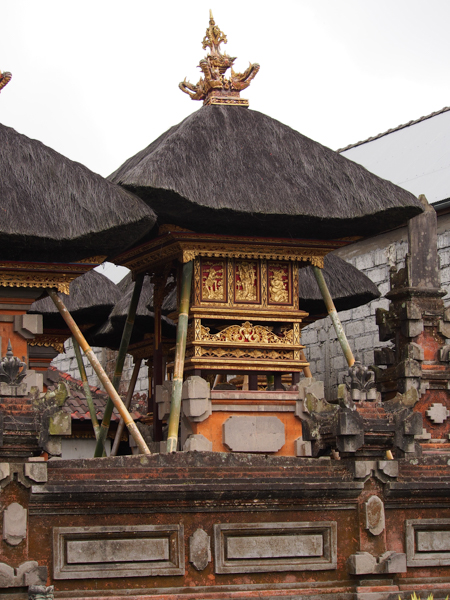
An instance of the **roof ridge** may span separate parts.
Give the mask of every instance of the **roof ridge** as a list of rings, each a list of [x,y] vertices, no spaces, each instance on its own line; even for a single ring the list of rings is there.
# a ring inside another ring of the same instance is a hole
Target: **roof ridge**
[[[341,153],[352,148],[357,147],[364,144],[375,140],[394,132],[418,123],[443,113],[449,111],[450,111],[450,106],[448,106],[443,108],[428,115],[420,117],[419,119],[413,120],[406,123],[390,129],[384,132],[368,138],[364,140],[351,144],[337,150],[337,153]]]

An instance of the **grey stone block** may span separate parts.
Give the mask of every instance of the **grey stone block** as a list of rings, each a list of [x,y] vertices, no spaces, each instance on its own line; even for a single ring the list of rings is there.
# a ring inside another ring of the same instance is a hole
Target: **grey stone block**
[[[18,333],[25,339],[33,339],[36,334],[43,334],[43,316],[39,314],[25,314],[21,315],[14,315],[14,331]]]
[[[183,414],[191,420],[195,422],[202,422],[212,414],[212,409],[211,400],[208,398],[190,398],[188,399],[182,400],[182,406]]]
[[[27,510],[17,503],[12,503],[4,510],[3,517],[3,540],[10,545],[15,546],[21,543],[27,537]]]
[[[304,441],[302,437],[301,436],[295,440],[295,446],[296,456],[311,457],[312,455],[312,446],[310,441]]]
[[[204,530],[199,528],[189,537],[189,560],[196,570],[200,571],[204,570],[212,559],[211,554],[210,536],[208,536]]]
[[[402,553],[398,553],[391,551],[392,552],[387,552],[380,556],[378,560],[379,564],[377,571],[381,573],[388,573],[392,574],[401,573],[406,573],[407,569],[406,554]]]
[[[15,583],[15,574],[14,569],[5,563],[0,563],[0,588],[6,588],[13,587]]]
[[[9,463],[4,462],[6,463],[0,463],[0,481],[10,476],[10,467]]]
[[[183,451],[189,452],[190,451],[203,451],[212,452],[212,442],[205,437],[201,434],[191,434],[186,440],[183,446]]]
[[[198,376],[192,376],[187,378],[183,384],[182,391],[182,400],[193,399],[206,399],[210,397],[210,387],[208,382],[204,379]]]
[[[24,468],[25,475],[34,481],[38,483],[42,483],[47,481],[48,477],[47,468],[47,462],[31,462],[29,463],[25,463]]]
[[[234,452],[262,452],[267,453],[276,452],[281,449],[285,442],[285,432],[284,425],[277,417],[259,416],[232,416],[227,419],[223,425],[223,443],[227,446]]]
[[[365,574],[371,574],[375,572],[377,566],[377,562],[375,557],[370,554],[366,552],[357,552],[349,557],[347,563],[348,569],[350,574],[360,575]]]
[[[155,396],[156,402],[158,406],[158,416],[160,420],[165,420],[169,417],[170,411],[170,406],[172,387],[172,381],[164,381],[163,385],[157,385],[155,391]]]

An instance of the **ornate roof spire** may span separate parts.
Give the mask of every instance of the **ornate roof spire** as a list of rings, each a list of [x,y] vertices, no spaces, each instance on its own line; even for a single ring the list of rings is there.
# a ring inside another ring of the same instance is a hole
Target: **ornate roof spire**
[[[260,69],[260,65],[256,63],[249,66],[244,73],[235,73],[232,67],[237,57],[231,57],[227,54],[220,51],[220,45],[227,42],[227,37],[215,23],[211,9],[210,12],[210,20],[202,45],[203,49],[209,48],[210,52],[204,59],[200,60],[199,66],[203,74],[196,86],[185,80],[179,84],[180,89],[187,94],[194,100],[203,100],[205,105],[238,105],[248,107],[249,101],[240,98],[240,91],[248,87]],[[228,80],[224,74],[231,67],[231,76]]]
[[[12,74],[9,72],[3,72],[3,74],[0,70],[0,92],[4,86],[5,87],[12,77]]]

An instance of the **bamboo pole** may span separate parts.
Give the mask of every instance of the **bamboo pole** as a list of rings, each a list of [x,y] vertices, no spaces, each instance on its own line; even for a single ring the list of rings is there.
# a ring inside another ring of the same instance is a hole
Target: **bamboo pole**
[[[123,332],[117,358],[112,384],[117,392],[119,388],[125,360],[134,325],[135,316],[143,283],[144,275],[142,274],[136,278],[135,283],[126,321]],[[111,418],[114,406],[111,397],[107,402],[105,409],[95,450],[94,457],[100,457],[104,450],[105,441],[109,430]]]
[[[124,404],[127,409],[129,409],[134,391],[139,373],[140,367],[141,367],[142,359],[138,358],[135,363],[126,398]],[[124,422],[122,418],[121,418],[118,425],[110,455],[111,456],[116,456],[123,431],[124,427]]]
[[[324,278],[322,270],[319,268],[313,265],[313,271],[326,306],[327,310],[332,322],[349,367],[353,365],[355,361],[354,357],[338,315]]]
[[[74,336],[72,336],[72,340],[76,358],[79,371],[83,386],[83,389],[85,394],[96,439],[99,437],[100,427],[97,419],[96,412],[91,393],[82,357],[79,344]]]
[[[176,452],[178,439],[178,432],[181,408],[181,401],[186,343],[190,299],[193,269],[193,260],[183,264],[181,287],[180,309],[177,328],[177,335],[171,399],[171,406],[168,431],[167,448],[167,453]]]
[[[48,288],[46,291],[54,303],[75,338],[88,359],[102,384],[118,410],[131,434],[135,440],[137,445],[143,454],[150,454],[150,451],[132,418],[102,367],[97,358],[61,299],[58,295],[55,289]]]

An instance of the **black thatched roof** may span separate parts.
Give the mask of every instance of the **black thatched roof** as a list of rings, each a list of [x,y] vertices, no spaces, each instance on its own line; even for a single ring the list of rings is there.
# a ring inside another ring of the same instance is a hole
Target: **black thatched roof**
[[[178,225],[200,232],[304,238],[332,238],[355,235],[370,235],[399,225],[423,211],[420,203],[412,194],[369,172],[364,168],[264,114],[240,107],[205,106],[162,135],[149,146],[124,163],[109,179],[134,192],[146,201],[157,213],[159,222]]]
[[[130,273],[117,285],[123,294],[112,310],[107,321],[94,330],[90,330],[86,335],[86,339],[91,345],[101,347],[107,347],[113,349],[118,349],[119,347],[123,330],[128,314],[128,310],[134,287]],[[140,342],[144,338],[145,334],[154,332],[154,313],[147,308],[148,304],[153,302],[153,285],[150,281],[149,276],[145,276],[143,285],[136,313],[133,331],[130,343],[132,344]],[[175,339],[176,333],[176,325],[164,316],[162,318],[162,334],[164,338]]]
[[[122,296],[120,289],[109,278],[94,270],[92,270],[70,282],[70,295],[59,293],[65,305],[79,326],[99,324],[107,319],[112,309]],[[67,326],[53,302],[48,296],[33,303],[29,312],[43,314],[44,328],[49,329],[67,329]]]
[[[333,254],[328,254],[325,258],[323,274],[337,311],[347,310],[360,306],[380,297],[380,293],[377,287],[367,276],[350,264]],[[299,286],[300,308],[310,314],[306,320],[316,320],[318,316],[326,316],[327,312],[322,296],[313,272],[312,267],[308,266],[299,270]]]
[[[104,179],[80,164],[72,161],[44,145],[0,124],[0,253],[3,260],[25,260],[51,262],[72,262],[99,255],[109,256],[127,248],[148,233],[153,226],[156,218],[152,210],[134,195]]]

